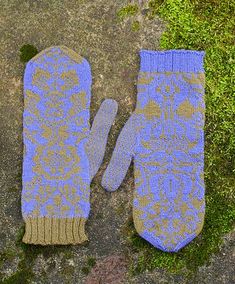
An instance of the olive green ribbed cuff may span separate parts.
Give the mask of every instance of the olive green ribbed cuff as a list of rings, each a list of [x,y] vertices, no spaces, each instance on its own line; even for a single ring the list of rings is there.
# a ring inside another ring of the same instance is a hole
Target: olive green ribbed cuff
[[[32,218],[34,217],[24,218],[26,226],[25,229],[25,233],[22,240],[24,243],[46,245],[53,245],[57,244],[59,245],[74,244],[78,244],[82,243],[88,239],[85,233],[85,225],[86,219],[81,217],[69,218],[40,217]]]

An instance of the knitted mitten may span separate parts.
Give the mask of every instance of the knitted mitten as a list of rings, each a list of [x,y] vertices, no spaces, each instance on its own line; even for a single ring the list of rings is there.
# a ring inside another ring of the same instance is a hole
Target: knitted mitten
[[[23,185],[22,196],[22,212],[26,227],[23,242],[37,244],[74,244],[81,243],[87,239],[84,228],[90,209],[89,199],[90,191],[90,183],[97,171],[103,159],[108,133],[117,112],[117,103],[112,100],[105,100],[95,118],[91,131],[89,125],[90,112],[89,114],[91,91],[91,73],[89,63],[83,58],[68,48],[62,47],[52,47],[43,51],[32,59],[26,66],[24,78],[24,98],[25,106],[23,116],[23,130],[24,152],[22,181]]]
[[[203,135],[204,117],[204,77],[203,62],[204,52],[180,50],[162,51],[163,52],[142,50],[140,53],[141,57],[140,73],[138,79],[138,91],[137,106],[135,111],[122,130],[117,142],[113,155],[104,175],[102,182],[103,187],[110,191],[116,190],[120,185],[133,157],[135,170],[135,187],[133,207],[133,216],[136,229],[142,237],[161,250],[173,252],[177,251],[198,235],[202,228],[204,216],[204,180],[203,176],[204,158],[204,139]]]

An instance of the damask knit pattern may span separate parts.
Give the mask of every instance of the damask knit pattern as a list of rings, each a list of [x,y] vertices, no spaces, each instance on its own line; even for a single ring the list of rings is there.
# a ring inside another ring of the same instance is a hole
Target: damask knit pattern
[[[133,157],[134,159],[135,187],[133,206],[133,216],[136,229],[141,236],[156,247],[164,251],[175,252],[184,246],[199,234],[203,225],[205,205],[204,192],[204,134],[203,130],[204,124],[204,77],[203,62],[204,52],[180,50],[174,50],[162,52],[142,50],[140,54],[141,60],[140,70],[138,78],[138,93],[136,110],[124,127],[119,137],[111,160],[102,180],[102,185],[108,190],[112,191],[118,188],[124,177]]]
[[[91,180],[97,171],[102,161],[108,132],[115,116],[117,109],[116,101],[107,100],[103,103],[94,121],[94,127],[90,130],[89,120],[90,116],[89,112],[91,93],[91,72],[89,64],[85,59],[66,47],[52,47],[43,51],[27,64],[24,77],[24,100],[25,106],[23,116],[23,134],[24,144],[22,206],[22,212],[26,225],[26,230],[23,239],[24,243],[45,244],[76,244],[87,240],[84,228],[90,209],[89,197]]]

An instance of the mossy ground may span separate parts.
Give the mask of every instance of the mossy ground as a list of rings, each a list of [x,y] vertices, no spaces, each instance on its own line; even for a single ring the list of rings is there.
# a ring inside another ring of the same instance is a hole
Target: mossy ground
[[[224,0],[207,0],[203,1],[193,0],[150,0],[148,4],[146,17],[153,18],[157,15],[166,20],[168,24],[165,32],[161,38],[160,45],[161,49],[193,49],[206,51],[205,63],[206,79],[206,113],[205,136],[205,172],[206,194],[206,216],[203,231],[195,240],[176,254],[164,253],[151,246],[136,234],[131,221],[129,225],[129,229],[131,245],[140,255],[138,263],[133,264],[132,272],[140,272],[147,269],[166,268],[172,272],[179,273],[186,270],[190,275],[209,260],[211,255],[216,252],[221,244],[223,235],[231,230],[235,219],[235,208],[234,204],[235,196],[235,123],[235,94],[233,78],[235,74],[234,59],[235,52],[233,28],[234,22],[235,2]],[[122,8],[122,14],[129,9]]]
[[[88,275],[92,268],[96,263],[96,259],[93,257],[88,257],[87,259],[86,266],[83,266],[81,270],[82,270],[83,274]]]
[[[177,254],[168,254],[155,249],[136,234],[131,220],[126,229],[129,234],[132,250],[139,255],[138,262],[132,266],[134,272],[143,271],[147,269],[162,268],[181,274],[186,268],[190,272],[195,270],[209,260],[212,253],[216,252],[221,244],[223,235],[231,230],[235,214],[234,209],[234,191],[235,177],[234,173],[235,161],[235,133],[234,129],[235,113],[234,82],[233,82],[235,49],[233,45],[234,7],[233,1],[219,0],[192,1],[186,0],[148,1],[148,8],[144,12],[145,17],[152,18],[157,15],[166,20],[168,27],[161,39],[161,48],[166,49],[176,48],[201,49],[206,50],[205,66],[206,72],[206,124],[205,131],[206,137],[205,160],[206,195],[206,216],[205,225],[201,235]],[[2,283],[29,283],[34,278],[33,265],[38,256],[52,257],[61,252],[65,255],[71,253],[71,247],[43,247],[23,244],[21,241],[24,229],[21,229],[17,240],[16,251],[6,250],[0,257],[0,263],[18,256],[20,260],[17,272]],[[132,30],[138,30],[142,28],[136,17],[140,10],[139,5],[131,5],[127,9],[123,8],[118,15],[120,19],[131,16],[133,23]],[[21,61],[26,62],[36,54],[36,49],[27,56]],[[87,260],[85,266],[89,271],[95,261]],[[24,42],[32,42],[27,37]],[[83,29],[75,27],[77,31]],[[53,39],[58,34],[54,33]],[[15,191],[14,186],[10,191]],[[84,46],[88,44],[86,39]],[[75,33],[70,31],[69,35]],[[119,213],[123,212],[121,207]],[[57,38],[58,42],[62,39]],[[102,218],[103,214],[99,213]]]
[[[20,229],[16,238],[16,251],[8,250],[0,254],[0,264],[2,261],[14,259],[14,257],[19,256],[20,258],[17,271],[9,277],[1,282],[3,284],[8,284],[25,283],[23,284],[31,283],[31,281],[34,276],[33,267],[32,265],[38,256],[41,254],[46,258],[63,252],[66,257],[69,257],[71,253],[71,246],[48,246],[32,245],[23,243],[22,240],[24,233],[25,229],[23,225]]]
[[[20,58],[21,62],[26,63],[38,53],[37,48],[34,46],[30,44],[27,44],[23,45],[20,49]]]
[[[118,11],[118,16],[121,20],[129,16],[133,16],[136,15],[139,9],[137,4],[132,4],[134,5],[129,4],[131,5],[128,5],[124,7]]]

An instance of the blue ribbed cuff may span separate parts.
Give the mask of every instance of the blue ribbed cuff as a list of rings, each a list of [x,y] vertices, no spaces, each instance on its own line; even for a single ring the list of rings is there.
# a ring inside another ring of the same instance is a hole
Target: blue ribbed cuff
[[[204,51],[186,50],[174,50],[162,51],[144,50],[140,50],[140,71],[145,72],[204,72],[203,61],[205,53]]]

